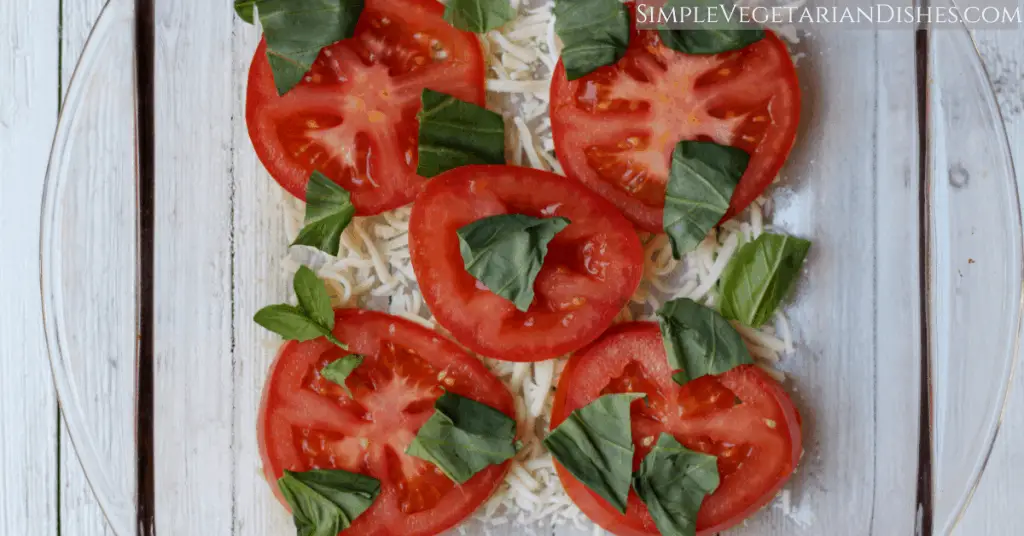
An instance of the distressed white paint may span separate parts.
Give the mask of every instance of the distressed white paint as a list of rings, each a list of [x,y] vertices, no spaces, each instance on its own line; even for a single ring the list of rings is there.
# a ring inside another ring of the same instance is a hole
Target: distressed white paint
[[[47,155],[57,114],[58,0],[42,0],[31,2],[0,2],[0,193],[0,294],[3,304],[0,310],[0,443],[0,534],[55,534],[57,524],[57,409],[46,357],[38,289],[38,216]]]
[[[133,93],[131,70],[120,63],[131,59],[131,26],[117,26],[124,36],[108,42],[121,44],[120,54],[108,54],[100,64],[99,84],[83,77],[76,80],[75,91],[91,91],[80,114],[82,135],[73,146],[66,205],[61,222],[69,236],[64,253],[71,264],[64,271],[72,277],[64,286],[71,330],[69,351],[75,353],[76,373],[85,413],[93,422],[97,451],[102,453],[106,481],[113,483],[119,500],[132,503],[135,465],[120,460],[134,460],[134,371],[132,366],[135,346],[134,306],[135,228],[134,208]],[[63,419],[60,440],[60,514],[63,527],[74,527],[74,534],[114,536],[94,495]],[[101,0],[84,0],[63,4],[61,87],[66,94],[69,89],[74,68],[105,2]],[[105,304],[103,315],[81,315],[74,312],[95,310],[94,303]]]
[[[200,3],[189,0],[156,0],[156,214],[155,279],[161,283],[155,288],[155,408],[156,526],[158,535],[232,534],[234,471],[233,403],[235,354],[232,327],[232,276],[234,188],[232,181],[232,114],[241,96],[236,93],[232,58],[234,13],[230,2]]]
[[[1024,510],[1018,507],[1024,494],[1024,479],[1020,478],[1024,462],[1024,451],[1019,447],[1024,441],[1024,371],[1019,363],[1003,425],[994,447],[987,471],[983,477],[972,502],[955,534],[959,536],[972,536],[979,533],[988,536],[1016,536],[1024,522]],[[1024,42],[1021,38],[1023,30],[975,32],[975,36],[992,80],[1004,116],[1017,169],[1019,190],[1024,184]]]

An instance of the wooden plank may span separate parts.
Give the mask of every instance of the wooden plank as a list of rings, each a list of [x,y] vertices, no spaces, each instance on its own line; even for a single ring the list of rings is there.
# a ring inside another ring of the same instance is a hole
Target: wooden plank
[[[71,255],[78,267],[64,272],[77,278],[65,286],[69,308],[79,307],[94,317],[103,319],[101,329],[89,329],[76,325],[81,336],[74,351],[82,355],[103,356],[108,358],[84,360],[85,366],[76,377],[99,443],[96,448],[107,457],[105,471],[116,486],[120,501],[133,504],[134,464],[118,462],[134,459],[134,353],[135,339],[134,318],[134,195],[133,108],[122,103],[132,102],[134,89],[129,75],[104,77],[108,83],[100,90],[94,91],[85,111],[92,131],[101,134],[83,139],[75,145],[77,167],[72,173],[75,182],[69,186],[69,199],[91,199],[89,204],[71,203],[71,207],[84,206],[85,210],[69,210],[65,224],[70,229],[83,229],[67,247],[81,250]],[[62,420],[60,442],[60,497],[59,514],[63,525],[83,536],[115,536],[97,501],[75,449],[66,423]],[[92,28],[106,2],[98,0],[63,3],[61,86],[66,94],[76,65]],[[118,42],[130,46],[130,35]],[[120,59],[110,54],[108,66]],[[123,46],[123,52],[130,56],[131,49]]]
[[[954,534],[959,535],[1013,536],[1020,533],[1019,528],[1024,522],[1024,511],[1017,507],[1019,497],[1024,497],[1024,481],[1019,476],[1019,468],[1024,466],[1024,454],[1019,447],[1024,438],[1024,375],[1019,364],[1002,428],[994,446],[988,466],[971,503]],[[1018,175],[1018,189],[1024,184],[1024,48],[1019,31],[976,31],[975,36],[992,80],[1006,123]]]
[[[779,208],[774,222],[786,232],[810,238],[814,242],[794,303],[787,311],[795,330],[796,353],[782,361],[792,381],[788,386],[803,416],[805,454],[786,498],[729,534],[804,536],[839,530],[844,534],[912,534],[914,525],[918,436],[919,332],[919,277],[916,254],[917,221],[917,164],[913,36],[909,31],[863,32],[818,31],[795,49],[807,55],[798,63],[804,97],[801,136],[783,174],[786,179],[773,195]]]
[[[45,168],[57,112],[58,88],[58,0],[42,0],[34,2],[0,2],[0,96],[0,167],[5,175],[0,180],[0,240],[6,253],[0,256],[0,292],[5,306],[0,310],[0,363],[5,371],[0,377],[0,485],[0,534],[54,534],[57,529],[57,471],[57,408],[46,356],[37,279],[39,271],[38,252],[39,210]]]
[[[156,529],[158,534],[232,534],[234,471],[232,421],[234,338],[232,330],[232,214],[234,203],[231,151],[233,113],[241,96],[235,93],[231,55],[233,10],[230,3],[199,3],[186,0],[156,0],[156,139],[155,362]]]
[[[234,294],[237,367],[234,374],[235,500],[237,507],[234,518],[235,532],[249,536],[274,536],[294,531],[293,521],[274,496],[263,475],[256,430],[257,417],[265,378],[275,353],[273,347],[280,339],[254,323],[251,319],[257,310],[269,304],[287,301],[292,292],[280,261],[286,255],[289,238],[286,233],[281,203],[286,195],[266,171],[256,156],[249,139],[245,118],[245,101],[239,97],[234,99],[232,131],[235,203],[234,225],[235,233]],[[260,36],[257,28],[236,19],[233,49],[233,96],[244,95],[249,67]]]

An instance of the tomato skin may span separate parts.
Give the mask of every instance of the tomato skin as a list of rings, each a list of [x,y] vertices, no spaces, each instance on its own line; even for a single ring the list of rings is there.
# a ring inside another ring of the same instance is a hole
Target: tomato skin
[[[727,436],[742,450],[744,434],[749,434],[753,447],[738,463],[719,460],[719,470],[729,463],[718,491],[704,499],[697,521],[698,536],[709,536],[738,524],[770,502],[792,475],[802,454],[801,423],[799,413],[781,386],[754,365],[741,366],[714,378],[700,379],[680,388],[673,383],[657,325],[650,322],[633,322],[615,325],[600,339],[571,357],[561,376],[554,400],[551,428],[555,428],[573,411],[585,405],[601,394],[608,394],[605,386],[618,377],[632,377],[637,392],[646,392],[653,410],[644,409],[643,402],[635,402],[632,408],[634,419],[635,469],[649,450],[642,442],[643,437],[653,437],[669,428],[675,437],[690,448],[705,451],[722,446],[709,446],[708,437]],[[626,515],[621,514],[556,462],[556,470],[570,498],[595,523],[618,536],[657,536],[659,532],[647,510],[634,491],[630,491]],[[699,408],[691,404],[694,396],[729,394],[729,390],[744,402],[735,407],[716,396],[711,407]],[[678,421],[667,425],[637,418],[638,408],[641,414],[649,411],[680,416]],[[644,379],[637,381],[635,370],[641,370]],[[771,428],[757,421],[771,422]]]
[[[763,40],[739,51],[712,56],[690,56],[664,47],[654,30],[638,30],[634,27],[628,52],[616,65],[603,67],[580,79],[568,82],[562,62],[558,62],[551,87],[551,120],[557,155],[567,175],[576,178],[618,206],[631,221],[649,232],[662,232],[665,183],[673,149],[680,140],[702,139],[739,147],[751,154],[751,161],[732,198],[723,223],[744,210],[770,185],[783,165],[795,141],[801,98],[795,68],[785,45],[769,30]],[[732,73],[713,80],[721,64]],[[744,121],[737,123],[730,114],[735,114]],[[597,171],[594,158],[598,166],[612,171]]]
[[[349,190],[358,215],[372,215],[411,203],[426,181],[416,174],[418,123],[421,91],[427,87],[482,106],[485,102],[485,66],[479,40],[474,34],[457,30],[443,20],[444,6],[433,0],[367,0],[353,37],[325,48],[304,80],[283,96],[278,95],[266,53],[266,43],[262,40],[254,55],[248,78],[246,112],[247,127],[257,155],[275,180],[292,195],[304,201],[307,181],[314,168]],[[443,60],[432,47],[442,47]]]
[[[558,175],[534,169],[505,166],[465,166],[433,178],[414,206],[410,222],[410,247],[412,262],[424,299],[437,321],[461,343],[477,353],[502,360],[525,362],[541,361],[570,353],[597,338],[608,327],[638,287],[643,274],[643,248],[633,228],[612,205],[577,182]],[[572,222],[550,242],[543,267],[535,281],[536,296],[527,313],[517,310],[511,302],[489,291],[465,270],[456,232],[459,228],[481,218],[506,213],[521,213],[536,217],[564,216]]]
[[[397,452],[395,447],[406,444],[432,412],[432,400],[446,390],[482,402],[514,418],[514,399],[501,382],[478,360],[441,335],[409,321],[386,314],[360,310],[336,310],[335,336],[349,346],[350,352],[343,351],[322,338],[305,342],[287,342],[281,349],[270,370],[264,389],[257,430],[265,475],[279,501],[288,508],[275,482],[285,470],[304,471],[315,467],[340,469],[369,474],[382,482],[381,493],[373,505],[340,534],[347,536],[431,536],[452,528],[474,512],[500,486],[511,462],[488,467],[460,486],[436,472],[416,475],[410,482],[402,464],[428,465]],[[319,377],[318,366],[351,352],[366,355],[366,361],[347,380],[358,404],[336,386]],[[431,507],[407,513],[401,494],[438,485],[443,496]],[[389,419],[360,438],[368,445],[355,447],[357,456],[346,460],[347,444],[357,445],[356,436],[341,438],[344,432],[367,424],[367,419]],[[409,373],[398,390],[392,389],[395,383],[384,380],[390,369]],[[325,428],[342,429],[328,442],[309,439]],[[394,399],[419,388],[430,394],[426,399]],[[403,347],[402,353],[382,357],[393,344]],[[445,381],[431,375],[443,369]],[[375,408],[379,404],[394,404],[398,406]],[[403,403],[411,404],[402,410]]]

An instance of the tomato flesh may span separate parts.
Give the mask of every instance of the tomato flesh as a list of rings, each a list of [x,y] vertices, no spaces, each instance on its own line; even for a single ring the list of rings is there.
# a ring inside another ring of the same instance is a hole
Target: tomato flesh
[[[679,140],[711,141],[740,148],[751,154],[751,161],[735,191],[723,222],[745,209],[771,183],[788,156],[795,139],[800,105],[800,95],[794,67],[785,45],[770,31],[763,40],[740,50],[709,56],[686,55],[663,46],[656,30],[634,30],[627,53],[617,64],[604,67],[570,83],[560,62],[551,86],[551,118],[557,155],[566,172],[617,205],[635,224],[651,232],[660,232],[671,154]]]
[[[540,361],[569,353],[597,338],[609,325],[639,285],[643,271],[643,252],[639,239],[628,221],[611,205],[575,181],[545,171],[503,166],[470,166],[454,169],[433,179],[414,205],[410,223],[410,247],[412,263],[424,298],[436,320],[472,351],[491,357],[513,361]],[[536,217],[567,217],[571,223],[550,242],[544,264],[535,281],[535,298],[527,312],[518,311],[512,302],[491,292],[465,270],[456,230],[481,218],[508,213],[524,214]]]
[[[370,475],[381,481],[382,491],[376,502],[343,534],[386,536],[425,536],[439,533],[459,523],[483,503],[501,482],[509,463],[486,468],[463,485],[457,485],[429,463],[404,453],[419,429],[433,413],[433,404],[445,390],[479,401],[514,417],[512,394],[479,361],[434,332],[397,317],[368,311],[342,310],[336,313],[335,336],[365,358],[346,383],[353,395],[319,375],[324,366],[350,353],[322,339],[286,343],[273,365],[264,392],[259,424],[260,443],[266,477],[273,484],[286,470],[339,469]]]
[[[562,375],[556,393],[551,427],[557,427],[569,414],[605,394],[642,391],[647,400],[634,402],[631,407],[632,431],[635,448],[634,471],[662,433],[669,433],[688,448],[717,456],[721,483],[717,491],[705,498],[698,514],[697,527],[699,535],[710,535],[735,525],[768,503],[793,474],[802,452],[800,417],[790,399],[779,384],[753,365],[738,367],[722,375],[703,377],[681,386],[673,381],[657,325],[648,321],[616,325],[600,339],[571,358]],[[585,514],[602,527],[621,536],[646,536],[659,534],[645,506],[631,489],[626,514],[621,514],[556,463],[559,476],[569,495]]]
[[[253,57],[248,84],[247,119],[250,135],[261,161],[278,183],[293,195],[304,200],[307,180],[312,171],[317,169],[349,191],[359,215],[374,214],[412,202],[426,180],[416,175],[418,122],[422,89],[430,88],[482,106],[485,98],[483,59],[478,40],[473,34],[456,30],[443,19],[443,6],[432,0],[367,0],[353,37],[325,48],[303,80],[284,96],[278,96],[263,41]]]

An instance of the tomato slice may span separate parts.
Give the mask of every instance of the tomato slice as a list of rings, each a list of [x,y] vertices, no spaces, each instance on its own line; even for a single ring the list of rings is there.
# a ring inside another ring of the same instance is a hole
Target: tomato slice
[[[686,55],[663,46],[656,30],[634,30],[627,53],[617,64],[601,68],[570,83],[560,62],[551,85],[552,128],[557,155],[567,174],[576,178],[618,206],[635,224],[651,232],[661,232],[666,184],[672,152],[680,140],[710,141],[740,148],[752,154],[749,166],[733,194],[724,222],[745,209],[774,180],[793,146],[799,118],[800,94],[794,66],[785,45],[771,32],[762,40],[743,49],[710,56]]]
[[[305,342],[289,342],[283,347],[271,369],[264,391],[259,421],[259,439],[265,473],[280,501],[284,502],[275,483],[285,470],[340,469],[370,475],[381,481],[382,492],[372,506],[342,533],[348,536],[427,536],[443,532],[474,512],[501,484],[509,463],[489,467],[459,486],[428,462],[403,454],[417,432],[432,414],[434,401],[446,390],[491,406],[514,418],[514,403],[510,392],[479,361],[442,336],[406,320],[381,313],[358,310],[338,310],[334,335],[366,359],[346,381],[354,397],[349,397],[341,387],[320,377],[321,367],[348,354],[323,338]]]
[[[484,62],[479,42],[474,34],[457,30],[443,19],[444,6],[433,0],[367,0],[353,37],[324,49],[303,81],[282,97],[277,94],[263,41],[256,51],[249,74],[246,116],[250,137],[262,162],[278,183],[297,198],[305,199],[306,184],[313,169],[319,170],[352,193],[352,201],[360,215],[375,214],[410,203],[426,180],[416,175],[418,126],[421,93],[425,87],[484,106]]]
[[[657,324],[648,322],[618,324],[597,341],[571,358],[559,380],[553,408],[552,428],[557,427],[569,414],[605,394],[628,392],[647,393],[646,401],[635,401],[631,407],[633,439],[636,448],[634,471],[661,433],[669,433],[688,448],[717,456],[721,482],[717,491],[704,499],[697,520],[698,535],[710,535],[736,525],[769,502],[794,472],[802,452],[800,417],[792,402],[780,385],[755,366],[742,366],[715,377],[702,377],[683,386],[674,383]],[[600,526],[619,536],[646,536],[659,534],[646,508],[634,491],[630,491],[626,514],[622,514],[556,463],[559,476],[569,496],[584,513]]]
[[[612,205],[572,179],[534,169],[503,166],[465,166],[434,177],[414,206],[410,222],[410,248],[413,267],[425,300],[436,320],[469,349],[486,356],[512,361],[539,361],[563,355],[590,343],[605,330],[638,287],[643,273],[643,248],[631,225]],[[536,217],[564,216],[572,222],[550,242],[544,264],[535,281],[535,299],[527,312],[521,312],[509,301],[491,292],[465,270],[457,235],[458,228],[482,218],[513,212]]]

